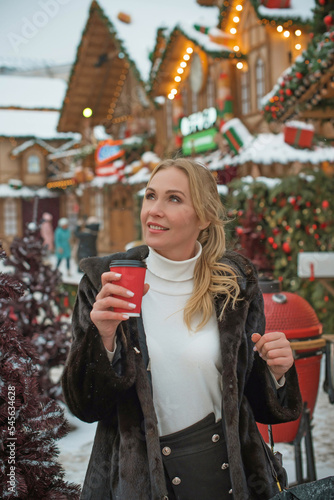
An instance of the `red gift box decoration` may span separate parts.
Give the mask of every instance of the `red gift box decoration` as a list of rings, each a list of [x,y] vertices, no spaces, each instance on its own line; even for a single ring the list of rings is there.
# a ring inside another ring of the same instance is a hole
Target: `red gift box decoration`
[[[307,125],[303,123],[299,126],[297,122],[290,122],[285,125],[284,131],[284,140],[286,143],[295,147],[304,148],[311,148],[314,134],[314,129],[312,125]]]
[[[290,0],[261,0],[261,4],[266,7],[275,9],[273,8],[281,9],[290,8]]]

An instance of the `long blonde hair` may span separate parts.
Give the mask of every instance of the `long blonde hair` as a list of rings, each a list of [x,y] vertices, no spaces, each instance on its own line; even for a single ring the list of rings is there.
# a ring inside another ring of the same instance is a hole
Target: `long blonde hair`
[[[201,315],[201,320],[196,329],[202,328],[209,320],[213,312],[214,300],[220,294],[226,296],[220,314],[220,320],[226,307],[230,302],[234,309],[240,291],[236,274],[230,266],[219,262],[225,251],[225,234],[224,227],[226,223],[226,214],[218,193],[216,182],[212,174],[205,166],[186,158],[163,160],[156,166],[151,175],[149,182],[155,176],[158,171],[172,167],[178,168],[186,174],[189,180],[190,190],[193,205],[196,213],[201,223],[210,222],[209,226],[200,232],[198,239],[202,246],[202,253],[196,264],[194,274],[194,290],[192,295],[189,299],[184,310],[184,320],[189,329],[191,329],[191,321],[198,311]]]

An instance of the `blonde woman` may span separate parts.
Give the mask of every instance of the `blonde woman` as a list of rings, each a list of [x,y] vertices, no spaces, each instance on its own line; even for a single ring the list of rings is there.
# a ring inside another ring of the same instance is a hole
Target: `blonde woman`
[[[106,257],[85,259],[81,265],[85,273],[80,284],[73,317],[73,343],[63,376],[64,394],[70,410],[79,418],[88,422],[99,421],[82,495],[82,499],[145,500],[225,500],[268,499],[275,495],[285,480],[283,469],[261,439],[255,422],[278,423],[297,419],[301,409],[301,399],[290,344],[282,332],[265,333],[263,301],[253,264],[240,255],[225,249],[224,214],[213,175],[204,166],[188,159],[164,160],[153,171],[147,186],[141,213],[142,233],[146,245]],[[133,292],[117,285],[120,276],[108,270],[112,259],[145,259],[147,266],[145,291],[141,319],[131,318],[125,313],[115,313],[112,308],[121,305],[130,312]]]

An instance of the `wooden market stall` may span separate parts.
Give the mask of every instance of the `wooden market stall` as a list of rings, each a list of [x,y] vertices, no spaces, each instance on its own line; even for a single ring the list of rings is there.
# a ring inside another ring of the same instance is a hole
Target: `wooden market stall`
[[[67,84],[62,80],[46,78],[0,75],[0,240],[7,252],[14,237],[23,235],[26,224],[32,221],[39,222],[43,212],[48,211],[53,215],[53,223],[56,228],[58,218],[66,214],[66,200],[61,194],[63,190],[58,190],[52,193],[45,188],[47,184],[54,175],[48,157],[49,153],[54,153],[60,149],[64,151],[77,142],[80,138],[79,134],[59,133],[56,129],[56,125],[59,118],[59,106]]]
[[[90,7],[88,19],[77,51],[77,55],[73,66],[58,125],[58,131],[76,131],[82,133],[82,140],[80,152],[69,160],[75,164],[74,175],[79,186],[79,206],[78,221],[92,215],[97,217],[100,222],[98,245],[99,253],[107,253],[124,249],[124,244],[136,238],[136,222],[133,201],[135,188],[123,185],[117,176],[110,182],[108,177],[113,175],[113,155],[107,156],[104,164],[108,169],[100,169],[95,153],[101,144],[105,146],[104,150],[120,147],[121,143],[135,136],[149,138],[152,134],[152,104],[146,95],[144,83],[134,62],[129,55],[114,25],[97,2],[93,1]],[[118,17],[121,21],[131,24],[131,17],[121,12]],[[91,181],[96,176],[106,177],[106,181],[95,185]],[[132,152],[145,140],[139,139],[134,145]],[[125,153],[122,157],[122,171],[126,164]],[[96,133],[97,127],[104,130],[102,135]]]

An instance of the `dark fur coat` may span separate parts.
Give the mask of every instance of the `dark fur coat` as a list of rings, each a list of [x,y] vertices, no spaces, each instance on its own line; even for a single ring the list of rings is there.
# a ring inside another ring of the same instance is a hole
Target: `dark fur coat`
[[[73,341],[62,379],[65,398],[71,412],[83,421],[90,422],[98,421],[95,439],[82,493],[82,500],[160,500],[166,498],[167,493],[157,429],[157,423],[147,371],[142,356],[142,340],[139,336],[135,317],[121,324],[117,333],[118,343],[121,348],[118,364],[110,363],[98,331],[90,318],[90,312],[97,293],[101,286],[101,274],[109,269],[111,259],[145,259],[149,251],[145,245],[126,252],[100,258],[90,258],[82,261],[81,266],[85,273],[80,283],[73,315]],[[227,443],[234,500],[266,500],[275,495],[278,491],[263,444],[255,422],[276,424],[297,419],[301,410],[301,400],[296,371],[294,366],[287,372],[285,388],[276,390],[265,362],[253,351],[252,332],[263,334],[265,330],[262,294],[258,286],[256,272],[250,261],[233,252],[226,252],[222,260],[233,267],[239,277],[242,300],[238,302],[235,310],[227,308],[222,321],[218,321],[220,337],[223,371],[222,412],[222,424]],[[279,478],[283,482],[284,472],[268,448]],[[217,298],[215,306],[218,315],[222,298]]]

